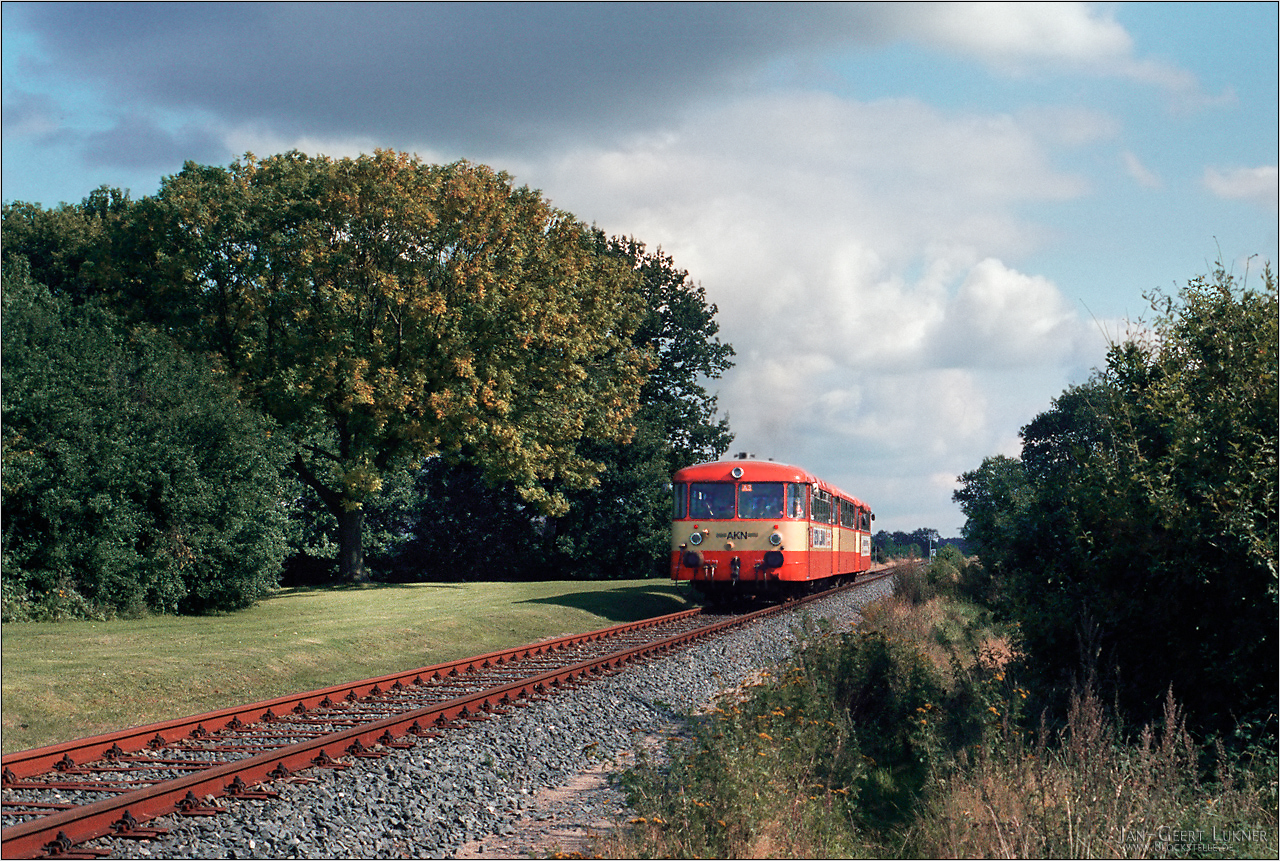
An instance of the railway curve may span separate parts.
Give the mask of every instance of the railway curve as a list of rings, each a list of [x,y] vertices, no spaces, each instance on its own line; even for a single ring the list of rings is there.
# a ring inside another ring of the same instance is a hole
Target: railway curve
[[[443,737],[488,731],[489,717],[506,712],[534,712],[546,696],[617,672],[631,662],[660,657],[696,638],[750,621],[749,617],[715,618],[687,612],[444,664],[125,731],[5,757],[4,857],[89,857],[130,852],[131,845],[167,839],[164,831],[143,825],[156,817],[202,817],[220,813],[214,822],[225,820],[230,808],[274,803],[275,796],[294,797],[296,786],[314,784],[317,778],[298,776],[352,769],[418,748],[417,756],[446,728],[456,730]],[[109,782],[104,776],[147,765],[163,765],[180,772],[161,782],[124,791],[66,810],[45,810],[42,815],[13,816],[21,794],[43,783],[53,795],[76,792],[75,783]],[[238,737],[247,751],[264,746],[269,735],[287,742],[226,761],[198,765],[190,761],[194,751],[236,747],[226,741]],[[102,770],[97,778],[77,782],[91,764]],[[799,605],[774,606],[763,615],[778,615]],[[387,714],[394,700],[417,704]],[[426,692],[435,698],[426,706],[414,698]],[[104,834],[120,838],[104,844]]]

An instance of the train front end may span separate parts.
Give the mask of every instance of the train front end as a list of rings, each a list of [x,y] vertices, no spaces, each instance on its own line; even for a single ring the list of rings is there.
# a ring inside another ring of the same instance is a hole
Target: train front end
[[[808,494],[816,478],[797,467],[766,461],[733,460],[699,464],[677,472],[673,478],[674,509],[671,542],[671,579],[687,580],[710,600],[742,595],[785,595],[802,590],[811,578],[809,548]]]

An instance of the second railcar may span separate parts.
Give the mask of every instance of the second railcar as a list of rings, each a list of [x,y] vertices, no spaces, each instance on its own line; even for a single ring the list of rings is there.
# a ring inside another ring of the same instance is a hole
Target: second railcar
[[[673,475],[674,508],[671,542],[671,576],[675,581],[688,580],[712,602],[738,596],[788,597],[815,591],[852,578],[871,567],[871,525],[875,517],[869,506],[802,468],[786,464],[741,457],[689,466]]]

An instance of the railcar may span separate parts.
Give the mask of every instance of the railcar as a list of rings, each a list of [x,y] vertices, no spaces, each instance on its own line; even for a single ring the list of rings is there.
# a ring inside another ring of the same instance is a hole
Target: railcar
[[[697,464],[678,471],[673,477],[673,511],[670,570],[673,581],[688,581],[712,603],[753,596],[787,598],[820,590],[854,578],[871,567],[871,531],[874,514],[866,504],[800,467],[738,455],[733,459]]]

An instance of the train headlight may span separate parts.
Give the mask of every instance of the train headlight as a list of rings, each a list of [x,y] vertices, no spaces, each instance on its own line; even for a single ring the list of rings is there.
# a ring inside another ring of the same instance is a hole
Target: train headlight
[[[774,546],[779,546],[782,542],[782,535],[778,532],[773,532],[769,538],[769,543]]]
[[[696,531],[690,534],[689,539],[689,544],[696,546],[701,544],[703,540],[703,535],[699,532]]]

